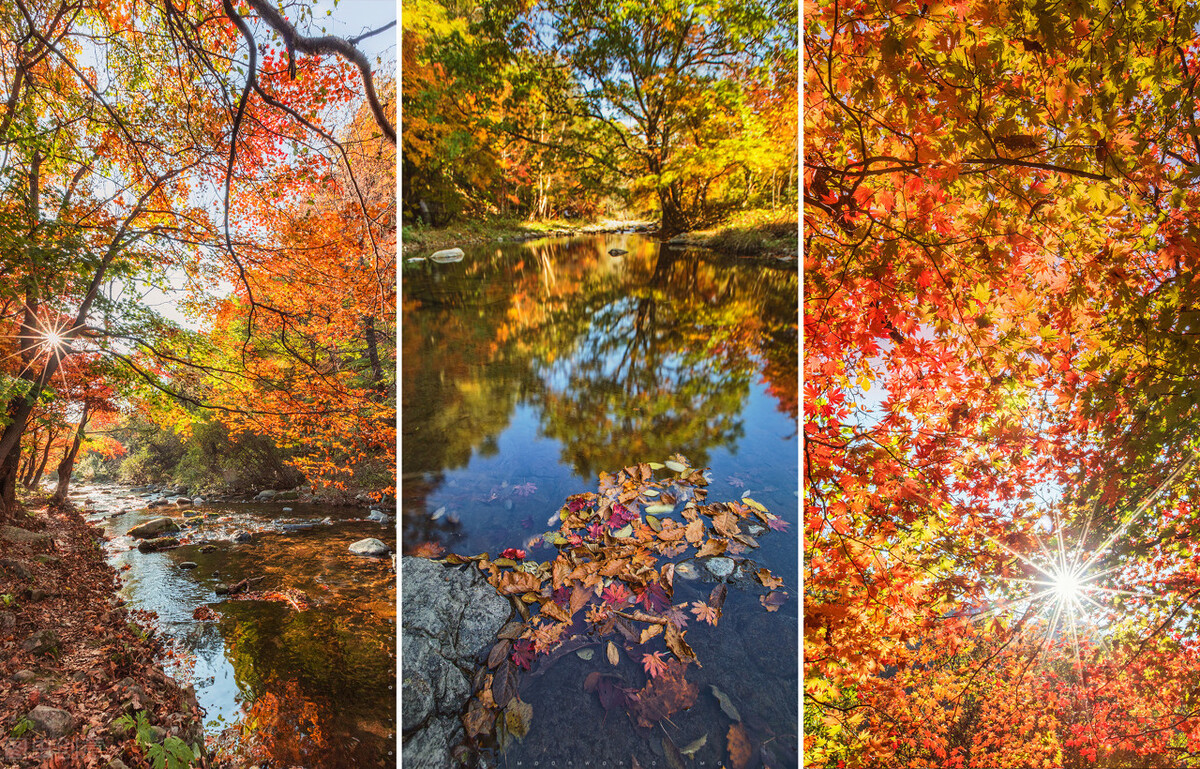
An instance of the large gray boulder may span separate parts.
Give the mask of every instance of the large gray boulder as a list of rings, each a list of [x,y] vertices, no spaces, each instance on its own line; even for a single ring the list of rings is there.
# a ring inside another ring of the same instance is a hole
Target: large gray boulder
[[[64,736],[75,729],[75,718],[65,710],[42,705],[38,705],[25,716],[33,725],[34,730],[53,738]]]
[[[140,539],[152,538],[164,533],[179,531],[179,526],[171,517],[160,517],[143,523],[130,529],[126,535]]]
[[[349,547],[349,551],[353,554],[379,557],[388,555],[391,551],[390,547],[380,540],[375,538],[367,538],[354,542]]]
[[[496,634],[512,614],[510,602],[498,594],[473,564],[454,568],[423,558],[405,557],[401,558],[403,611],[402,616],[402,764],[408,766],[437,769],[455,767],[450,751],[464,739],[460,716],[472,692],[469,672],[479,667],[481,656],[495,643]]]

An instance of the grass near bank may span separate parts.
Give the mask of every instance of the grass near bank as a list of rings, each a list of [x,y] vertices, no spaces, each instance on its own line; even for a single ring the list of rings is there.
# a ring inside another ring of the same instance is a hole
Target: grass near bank
[[[775,256],[796,255],[798,251],[798,220],[795,210],[778,211],[764,210],[755,210],[737,213],[726,223],[718,228],[690,233],[686,236],[686,241],[724,253],[736,255],[756,255]]]
[[[495,219],[491,220],[475,220],[456,223],[440,228],[428,227],[420,224],[404,226],[402,232],[403,253],[450,248],[465,244],[488,242],[532,235],[566,234],[577,232],[596,224],[590,221],[557,219],[538,221],[530,221],[522,219]]]

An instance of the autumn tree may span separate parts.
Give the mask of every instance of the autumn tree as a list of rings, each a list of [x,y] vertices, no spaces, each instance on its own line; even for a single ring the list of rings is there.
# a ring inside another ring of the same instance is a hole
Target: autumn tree
[[[1193,8],[1154,2],[1110,9],[1077,5],[1061,16],[1008,5],[821,5],[806,18],[805,237],[806,704],[814,715],[807,746],[817,764],[1050,766],[1173,765],[1191,758],[1195,714],[1187,694],[1195,645],[1194,600],[1195,381],[1191,360],[1195,179],[1186,169],[1197,163],[1192,96],[1196,74]],[[994,740],[973,737],[1008,722]]]

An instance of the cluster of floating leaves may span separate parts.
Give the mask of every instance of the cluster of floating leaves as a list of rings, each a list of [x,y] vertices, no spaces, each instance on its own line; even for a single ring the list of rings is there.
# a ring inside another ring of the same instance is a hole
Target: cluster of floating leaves
[[[452,564],[476,563],[499,593],[512,599],[523,621],[506,624],[488,657],[487,668],[476,677],[476,691],[463,721],[469,738],[476,743],[493,735],[503,751],[509,739],[527,735],[533,707],[519,698],[519,676],[537,664],[547,664],[572,651],[591,654],[587,647],[601,645],[611,666],[619,664],[618,642],[631,659],[640,660],[648,679],[639,690],[618,676],[593,671],[584,682],[584,689],[596,695],[605,710],[621,709],[639,727],[650,727],[695,704],[699,689],[685,678],[688,666],[701,664],[686,638],[688,620],[717,625],[728,588],[718,583],[706,601],[672,603],[677,568],[695,568],[670,560],[687,555],[698,558],[742,554],[759,543],[742,527],[748,520],[760,523],[763,529],[785,530],[787,524],[748,495],[735,502],[706,503],[708,477],[678,454],[663,463],[644,463],[600,476],[598,492],[573,495],[551,519],[560,526],[540,539],[557,550],[553,558],[539,562],[526,559],[526,551],[508,548],[499,557],[448,555],[440,560]],[[786,600],[782,580],[763,567],[755,575],[768,592],[759,598],[766,611],[775,611]],[[728,739],[732,765],[740,767],[745,740],[739,717]],[[429,558],[441,555],[435,548],[414,551]],[[724,710],[728,699],[713,687]],[[680,750],[694,753],[703,742]]]

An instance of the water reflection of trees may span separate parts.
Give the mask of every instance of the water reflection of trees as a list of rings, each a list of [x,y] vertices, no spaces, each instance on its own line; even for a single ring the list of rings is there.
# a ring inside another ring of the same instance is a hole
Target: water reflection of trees
[[[276,603],[252,602],[226,602],[222,607],[221,631],[238,682],[252,697],[242,732],[244,739],[243,750],[252,757],[260,753],[286,765],[300,765],[320,769],[381,765],[391,747],[391,724],[381,722],[381,715],[394,712],[394,693],[388,689],[394,681],[393,630],[382,625],[365,627],[357,618],[337,617],[317,611],[295,612]]]
[[[406,265],[404,276],[402,470],[435,472],[464,466],[473,454],[487,454],[519,403],[531,404],[540,412],[542,433],[563,443],[563,460],[584,477],[633,460],[660,457],[679,450],[697,462],[706,462],[710,450],[742,436],[741,414],[756,374],[761,373],[785,414],[797,415],[797,272],[761,264],[733,265],[704,252],[663,250],[650,240],[595,237],[476,249],[462,262],[451,265]],[[618,259],[607,254],[614,245],[631,252]]]

